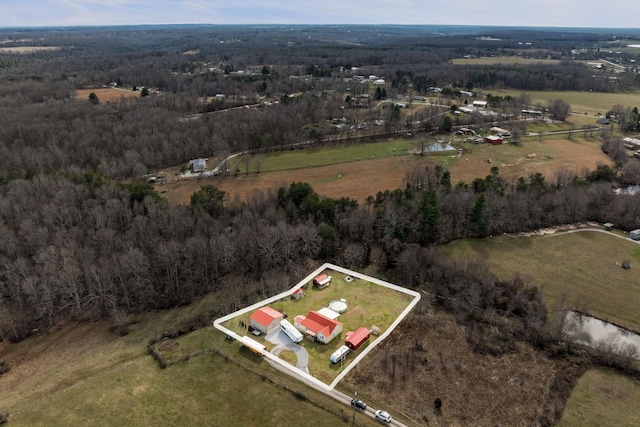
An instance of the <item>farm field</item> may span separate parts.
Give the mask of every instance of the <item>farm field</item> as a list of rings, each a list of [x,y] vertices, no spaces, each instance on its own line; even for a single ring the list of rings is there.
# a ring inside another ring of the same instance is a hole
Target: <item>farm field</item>
[[[506,65],[529,65],[542,63],[547,64],[559,64],[561,60],[549,59],[525,58],[517,56],[496,56],[494,57],[461,58],[456,58],[451,60],[451,63],[457,65],[499,65],[497,64]]]
[[[640,425],[640,412],[637,405],[640,400],[640,381],[631,378],[605,369],[592,369],[584,374],[579,380],[567,403],[562,417],[557,426],[562,427],[587,427],[605,425],[626,426],[630,427]]]
[[[605,115],[614,105],[619,104],[628,107],[639,106],[639,97],[640,93],[636,91],[632,92],[609,93],[599,92],[573,91],[525,91],[497,89],[493,90],[487,90],[485,94],[489,93],[494,96],[518,96],[524,92],[530,95],[533,103],[542,103],[544,104],[553,99],[561,99],[570,104],[573,112],[581,114],[586,113],[591,116],[598,114]],[[592,122],[595,124],[595,117]]]
[[[517,273],[533,279],[533,284],[542,290],[543,297],[551,309],[564,295],[571,307],[587,310],[590,314],[640,332],[640,313],[637,308],[640,303],[640,274],[638,268],[622,269],[617,263],[630,259],[632,266],[640,266],[640,245],[604,233],[593,231],[529,237],[517,237],[503,236],[491,239],[477,240],[468,239],[455,241],[444,247],[454,257],[478,257],[487,261],[491,270],[500,278],[508,279]]]
[[[166,426],[236,425],[249,426],[276,426],[303,425],[309,416],[314,418],[314,425],[334,427],[351,414],[350,408],[287,377],[278,374],[262,361],[251,361],[252,354],[235,347],[223,347],[229,343],[218,331],[204,342],[201,349],[221,348],[225,351],[228,361],[209,350],[185,362],[161,370],[145,350],[146,341],[181,317],[207,306],[205,301],[185,308],[141,315],[128,336],[117,337],[109,331],[110,321],[57,326],[17,344],[0,343],[0,358],[10,364],[11,370],[0,378],[0,413],[9,412],[11,426],[79,425],[106,426],[120,425],[135,426],[161,425]],[[359,425],[375,425],[375,421],[362,418]],[[292,393],[305,397],[297,400]]]
[[[140,98],[140,92],[127,89],[113,88],[96,88],[94,89],[78,89],[76,92],[76,99],[79,101],[88,101],[90,93],[95,93],[101,103],[120,100],[122,98]]]
[[[300,343],[306,350],[309,356],[309,373],[326,384],[330,384],[354,356],[350,355],[343,364],[332,365],[328,357],[344,343],[346,333],[364,327],[371,329],[374,325],[384,333],[414,298],[411,296],[359,278],[350,283],[344,280],[345,275],[331,269],[324,272],[333,277],[331,285],[323,289],[318,289],[309,284],[305,286],[305,296],[300,299],[286,298],[269,305],[273,308],[288,314],[290,323],[298,315],[305,315],[312,310],[318,310],[335,300],[342,299],[346,300],[349,309],[337,319],[344,324],[342,333],[327,344],[305,340]],[[235,332],[240,336],[249,334],[246,328],[240,325],[250,325],[250,312],[227,321],[223,326]],[[254,339],[264,345],[269,352],[273,346],[261,336]],[[368,342],[363,345],[362,350],[378,339],[372,335]]]
[[[213,185],[226,192],[227,201],[245,200],[256,190],[264,192],[275,189],[281,185],[301,181],[310,183],[319,195],[329,197],[350,197],[362,204],[368,196],[375,196],[376,192],[403,188],[406,174],[415,167],[422,167],[429,163],[439,163],[447,167],[451,173],[453,183],[461,181],[470,182],[479,177],[485,177],[493,166],[499,167],[502,176],[513,179],[539,172],[549,178],[562,169],[578,172],[585,168],[592,170],[599,164],[611,164],[611,160],[601,151],[597,139],[560,139],[526,140],[517,146],[464,143],[460,140],[452,140],[453,145],[468,149],[461,158],[456,155],[437,155],[421,157],[408,154],[413,144],[406,141],[369,144],[362,144],[358,147],[347,147],[347,154],[342,158],[336,148],[328,149],[329,156],[322,149],[311,152],[298,150],[282,154],[264,155],[261,168],[264,172],[244,174],[244,170],[236,176],[221,176],[202,179],[185,179],[165,184],[158,184],[155,188],[171,203],[188,205],[192,194],[205,184]],[[289,166],[307,165],[304,169],[277,170]],[[371,147],[373,154],[365,161],[363,151]],[[343,161],[354,157],[362,160]],[[326,164],[332,161],[341,161],[334,164]],[[403,151],[406,155],[397,155]]]

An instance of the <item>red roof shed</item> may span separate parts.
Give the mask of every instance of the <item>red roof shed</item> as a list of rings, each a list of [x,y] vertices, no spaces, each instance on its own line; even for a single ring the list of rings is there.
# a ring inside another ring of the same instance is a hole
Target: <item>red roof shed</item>
[[[370,330],[364,327],[362,327],[354,332],[348,332],[347,337],[345,342],[346,346],[353,350],[357,350],[361,345],[369,339],[370,335]]]

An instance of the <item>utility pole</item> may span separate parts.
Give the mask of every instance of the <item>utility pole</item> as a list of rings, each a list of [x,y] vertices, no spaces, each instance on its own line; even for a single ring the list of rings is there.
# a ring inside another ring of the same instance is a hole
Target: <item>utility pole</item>
[[[355,404],[352,404],[353,410],[353,415],[352,426],[355,426],[356,408]],[[357,400],[357,391],[354,391],[355,397]]]

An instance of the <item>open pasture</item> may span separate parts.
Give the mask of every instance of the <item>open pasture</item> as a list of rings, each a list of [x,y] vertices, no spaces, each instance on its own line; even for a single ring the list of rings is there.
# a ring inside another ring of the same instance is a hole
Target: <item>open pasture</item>
[[[76,90],[76,99],[79,101],[88,101],[90,93],[95,93],[101,103],[113,101],[117,101],[123,98],[140,98],[140,91],[133,91],[129,89],[113,88],[109,87],[109,88],[81,89]]]
[[[640,331],[640,254],[640,245],[608,234],[595,231],[574,232],[532,237],[521,237],[503,236],[490,239],[468,239],[455,241],[445,246],[445,250],[457,258],[472,256],[487,261],[492,272],[502,279],[509,279],[516,273],[532,278],[534,285],[541,289],[543,297],[551,308],[565,296],[570,307],[585,310],[590,314],[636,331]],[[621,269],[619,262],[631,260],[632,269]]]
[[[584,169],[594,170],[598,164],[609,164],[613,162],[600,150],[599,143],[594,140],[583,140],[575,138],[573,140],[563,139],[548,139],[538,140],[528,139],[517,145],[465,144],[467,150],[460,159],[456,156],[443,159],[451,173],[453,183],[460,181],[470,183],[477,177],[483,178],[490,174],[491,168],[496,166],[503,177],[514,180],[521,176],[527,177],[538,172],[550,181],[559,170],[567,170],[578,174]]]
[[[261,173],[255,173],[255,158],[250,159],[250,171],[247,175],[241,160],[237,165],[241,172],[236,175],[211,177],[203,179],[185,179],[165,184],[160,184],[155,187],[170,203],[189,205],[191,195],[207,183],[225,191],[228,201],[245,200],[256,190],[264,192],[275,189],[281,185],[300,181],[310,183],[319,195],[329,197],[350,197],[363,204],[368,196],[375,196],[377,192],[402,188],[407,173],[415,167],[423,167],[429,163],[442,164],[450,170],[453,183],[463,181],[468,183],[479,177],[483,178],[490,173],[491,167],[497,166],[504,177],[515,178],[539,172],[549,179],[559,170],[567,170],[578,173],[585,168],[592,170],[599,164],[610,164],[611,160],[600,150],[599,143],[594,139],[544,139],[540,141],[529,138],[519,145],[502,145],[476,144],[464,142],[460,139],[452,141],[455,146],[468,149],[460,158],[457,154],[418,157],[408,152],[418,147],[418,140],[401,140],[313,150],[301,150],[261,155]]]
[[[594,427],[603,425],[622,426],[635,426],[640,425],[640,411],[638,411],[637,402],[640,402],[640,381],[634,379],[606,369],[592,369],[584,374],[579,380],[566,404],[562,417],[557,425],[559,427]]]
[[[186,335],[191,339],[202,338],[198,344],[204,354],[162,370],[145,350],[147,340],[165,328],[171,327],[178,318],[206,310],[207,299],[183,308],[140,315],[129,336],[119,337],[108,331],[111,322],[107,320],[97,322],[56,326],[18,344],[0,343],[0,359],[8,362],[12,369],[0,377],[0,413],[9,412],[10,426],[88,425],[97,426],[125,425],[130,426],[200,426],[204,425],[277,426],[302,425],[311,417],[318,426],[335,426],[350,413],[349,408],[287,376],[280,375],[263,361],[234,343],[224,340],[224,336],[212,328],[202,329],[203,333]],[[363,418],[358,425],[375,425],[375,421]],[[213,352],[214,347],[225,353],[228,361]],[[294,392],[303,397],[296,400]]]
[[[561,60],[547,59],[525,58],[518,56],[494,56],[490,57],[464,58],[456,58],[451,60],[451,63],[457,65],[528,65],[544,63],[545,64],[559,64]]]
[[[514,90],[496,89],[483,91],[486,94],[490,94],[494,96],[520,96],[523,92],[529,94],[533,103],[539,103],[546,104],[549,100],[561,99],[570,104],[572,112],[580,114],[586,113],[591,116],[598,114],[604,115],[610,110],[612,106],[619,104],[628,107],[640,106],[640,91],[610,93],[579,91],[522,91]],[[595,117],[592,122],[595,124]]]

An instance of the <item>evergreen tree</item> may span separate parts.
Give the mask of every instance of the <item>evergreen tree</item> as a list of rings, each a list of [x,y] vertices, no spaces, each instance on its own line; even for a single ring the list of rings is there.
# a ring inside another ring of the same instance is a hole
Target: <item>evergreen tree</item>
[[[430,185],[427,191],[423,192],[420,203],[421,229],[421,242],[423,245],[437,242],[439,238],[439,221],[441,210],[441,205],[434,187]]]
[[[469,211],[468,218],[470,226],[474,234],[479,237],[486,237],[488,233],[488,224],[486,210],[486,201],[484,193],[480,193],[477,197],[474,204]]]

